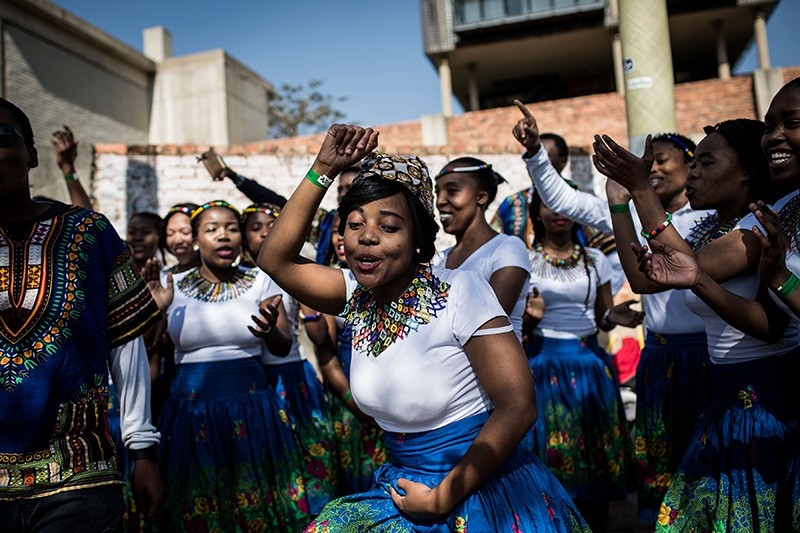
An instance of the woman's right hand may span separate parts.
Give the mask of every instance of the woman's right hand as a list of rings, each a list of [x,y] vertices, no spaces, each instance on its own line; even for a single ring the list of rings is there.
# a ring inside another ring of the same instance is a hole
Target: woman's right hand
[[[525,315],[536,321],[540,321],[543,317],[545,312],[545,303],[543,298],[540,294],[537,287],[533,287],[533,290],[527,296],[526,302]]]
[[[641,246],[635,242],[630,244],[637,256],[640,271],[644,273],[649,280],[662,285],[675,288],[684,288],[691,289],[695,287],[699,281],[702,272],[697,262],[693,256],[679,251],[660,241],[654,239],[649,241],[649,245],[652,252],[648,251],[648,245]]]
[[[142,272],[140,273],[144,281],[159,309],[164,314],[172,303],[174,296],[174,285],[172,273],[167,273],[166,278],[167,286],[165,287],[161,284],[160,277],[162,266],[161,261],[156,258],[148,259]]]
[[[313,164],[312,169],[320,175],[324,174],[332,178],[346,168],[358,162],[369,154],[377,147],[379,133],[371,128],[340,124],[333,124],[329,128]]]

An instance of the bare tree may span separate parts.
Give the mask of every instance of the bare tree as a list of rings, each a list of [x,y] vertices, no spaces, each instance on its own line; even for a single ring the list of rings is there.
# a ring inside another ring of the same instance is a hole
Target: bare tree
[[[331,124],[345,117],[343,113],[336,108],[336,104],[346,101],[346,97],[337,97],[324,93],[319,89],[324,81],[316,79],[310,81],[305,85],[282,84],[280,90],[270,97],[269,104],[270,135],[274,138],[279,137],[289,137],[298,135],[323,131]]]

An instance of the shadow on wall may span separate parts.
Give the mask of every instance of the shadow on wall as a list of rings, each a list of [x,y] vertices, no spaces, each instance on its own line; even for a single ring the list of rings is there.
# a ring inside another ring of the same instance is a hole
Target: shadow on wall
[[[126,171],[125,184],[126,211],[128,215],[139,212],[150,212],[159,213],[158,189],[158,178],[154,164],[149,157],[145,159],[133,156],[129,159]]]

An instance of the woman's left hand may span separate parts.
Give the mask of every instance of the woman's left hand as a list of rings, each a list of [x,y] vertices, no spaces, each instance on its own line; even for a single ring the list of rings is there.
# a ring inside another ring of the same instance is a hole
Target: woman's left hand
[[[594,153],[592,157],[593,163],[599,172],[622,186],[629,191],[652,186],[650,182],[650,173],[654,160],[652,143],[649,134],[646,140],[643,157],[638,157],[619,145],[610,137],[606,135],[600,136],[595,134],[593,146]]]
[[[450,509],[441,509],[437,491],[421,483],[411,481],[401,477],[397,482],[397,486],[405,492],[405,496],[401,495],[392,486],[390,489],[392,499],[395,504],[402,513],[416,520],[425,521],[431,521],[438,517],[447,513]]]
[[[631,299],[610,308],[608,316],[608,321],[614,324],[632,328],[641,324],[645,316],[643,312],[637,311],[630,308],[630,305],[638,303],[635,299]]]
[[[251,318],[257,327],[248,326],[248,328],[253,335],[260,338],[265,338],[272,330],[276,324],[279,316],[282,299],[282,295],[276,295],[261,302],[259,306],[260,316],[251,315]]]

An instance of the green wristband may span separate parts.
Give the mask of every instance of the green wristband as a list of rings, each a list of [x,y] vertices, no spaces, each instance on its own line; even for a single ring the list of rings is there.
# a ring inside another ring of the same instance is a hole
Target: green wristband
[[[342,397],[342,401],[346,404],[350,402],[351,399],[352,401],[352,391],[350,390]]]
[[[784,298],[789,298],[797,289],[800,285],[800,279],[793,273],[791,273],[790,277],[783,283],[777,288],[777,292]]]
[[[305,177],[307,179],[319,187],[324,189],[328,189],[331,185],[333,183],[333,179],[324,174],[320,175],[312,169],[309,169]]]
[[[610,204],[609,206],[609,210],[612,214],[615,213],[619,214],[620,213],[626,213],[630,212],[630,209],[629,204],[625,203],[627,204]]]
[[[78,180],[78,176],[77,172],[72,172],[70,173],[65,173],[64,176],[65,181],[68,182],[76,181]]]

